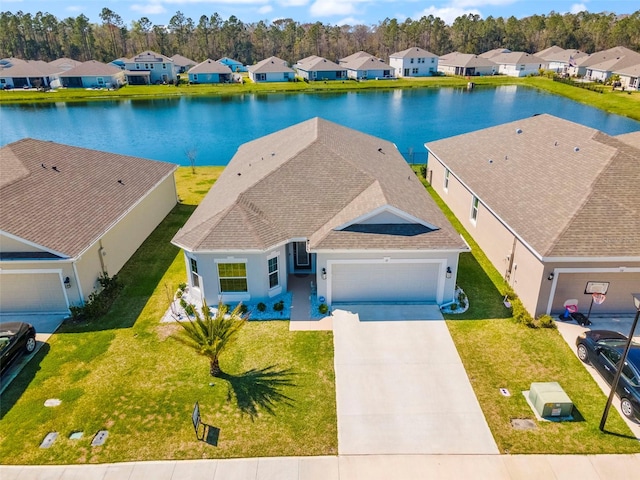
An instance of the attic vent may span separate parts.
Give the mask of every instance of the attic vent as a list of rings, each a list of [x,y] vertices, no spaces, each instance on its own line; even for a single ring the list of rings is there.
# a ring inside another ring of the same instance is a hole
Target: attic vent
[[[491,160],[490,158],[488,161],[489,164],[492,164],[493,162],[492,158]]]
[[[516,130],[516,134],[520,134],[522,133],[522,129],[518,128]]]
[[[58,166],[53,166],[52,169],[53,170],[57,172],[61,171],[56,167]]]
[[[580,150],[579,147],[575,146],[574,148],[574,152],[578,152]]]

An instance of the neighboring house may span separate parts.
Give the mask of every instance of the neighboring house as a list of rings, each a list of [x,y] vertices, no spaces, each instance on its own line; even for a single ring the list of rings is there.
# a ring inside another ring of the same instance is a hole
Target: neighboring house
[[[603,82],[607,81],[612,75],[620,70],[635,67],[640,64],[640,53],[630,51],[612,58],[610,58],[598,63],[589,65],[586,70],[585,78],[589,80]]]
[[[347,72],[346,68],[322,57],[313,55],[298,61],[293,67],[299,76],[308,81],[321,80],[343,80],[347,78]]]
[[[534,55],[523,52],[512,52],[508,51],[507,53],[496,53],[488,59],[497,65],[497,73],[513,77],[522,77],[530,75],[538,75],[541,69],[546,66],[545,60]]]
[[[127,83],[136,85],[143,84],[168,84],[175,83],[177,79],[177,70],[174,61],[170,58],[152,51],[145,51],[132,58],[124,60],[126,72]]]
[[[342,302],[423,302],[443,304],[454,300],[459,253],[469,250],[392,143],[318,118],[314,118],[242,145],[192,216],[173,238],[173,243],[183,249],[190,292],[197,298],[204,297],[208,303],[263,301],[288,291],[289,276],[308,275],[308,280],[317,286],[317,294],[330,305]]]
[[[42,140],[24,139],[0,148],[0,196],[2,204],[0,211],[0,314],[67,312],[70,305],[81,305],[97,286],[97,278],[105,271],[110,277],[117,273],[147,237],[173,208],[177,200],[174,173],[177,166],[172,164],[69,146]]]
[[[123,57],[121,57],[119,58],[114,60],[109,63],[123,70],[127,69],[126,68],[126,63],[127,59]]]
[[[94,60],[90,60],[79,65],[63,73],[57,75],[58,80],[57,84],[51,86],[58,86],[70,88],[118,88],[124,84],[125,78],[125,72],[113,65],[109,64],[105,64]]]
[[[588,56],[588,54],[575,49],[564,49],[554,46],[536,53],[535,56],[541,58],[546,62],[544,68],[559,74],[565,75],[569,73],[570,67],[575,66],[578,60]]]
[[[599,51],[575,60],[568,70],[569,75],[574,76],[584,77],[591,80],[591,76],[594,75],[593,80],[603,80],[607,78],[606,73],[602,76],[600,72],[606,72],[608,68],[624,68],[629,65],[622,66],[622,63],[618,64],[624,57],[633,57],[640,56],[638,53],[625,47],[619,46],[606,50]]]
[[[382,61],[382,60],[372,56],[362,56],[346,61],[340,60],[340,66],[346,69],[348,78],[359,80],[387,78],[391,78],[393,75],[393,70],[391,66]]]
[[[239,61],[226,57],[224,57],[216,61],[230,68],[233,73],[247,72],[247,67]]]
[[[198,63],[188,58],[178,54],[174,54],[171,58],[174,62],[178,74],[184,73],[197,64]]]
[[[439,72],[449,75],[470,76],[489,75],[493,75],[497,73],[498,66],[492,60],[471,54],[465,54],[457,52],[453,52],[439,58],[437,68]]]
[[[625,68],[617,69],[613,73],[619,75],[620,79],[621,85],[624,89],[631,90],[640,90],[640,61],[638,64]]]
[[[9,88],[33,88],[48,87],[56,72],[55,68],[42,61],[26,61],[14,58],[6,59],[4,64],[0,70],[0,89]]]
[[[479,56],[483,58],[491,59],[496,56],[508,53],[512,53],[512,51],[506,48],[498,48],[479,54]]]
[[[338,64],[342,65],[343,64],[359,59],[364,58],[376,58],[375,56],[367,52],[363,51],[358,51],[348,56],[338,60]]]
[[[189,82],[197,84],[226,83],[231,81],[232,73],[231,69],[229,67],[211,59],[208,59],[191,68],[188,73]]]
[[[59,72],[65,72],[82,64],[83,62],[63,57],[64,58],[59,58],[50,62],[49,61],[49,65],[55,68]]]
[[[630,313],[635,311],[631,297],[640,285],[640,216],[638,212],[638,196],[640,181],[640,132],[613,137],[591,128],[545,114],[428,143],[428,178],[433,187],[477,242],[493,264],[517,293],[528,311],[533,315],[562,313],[564,301],[578,298],[580,311],[586,312],[592,298],[584,293],[588,281],[610,283],[605,303],[594,307],[594,313]]]
[[[389,58],[389,64],[394,71],[396,77],[415,77],[432,76],[436,74],[438,70],[438,56],[430,52],[417,47],[412,47],[405,50],[391,54]]]
[[[273,56],[259,62],[254,65],[248,67],[249,76],[252,81],[256,83],[263,82],[281,82],[293,80],[295,77],[295,73],[293,69],[288,66],[287,62],[277,57]]]

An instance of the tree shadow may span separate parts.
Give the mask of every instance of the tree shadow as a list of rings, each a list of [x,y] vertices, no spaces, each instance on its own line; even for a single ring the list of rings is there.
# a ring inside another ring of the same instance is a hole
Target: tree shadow
[[[281,392],[282,387],[296,386],[292,378],[297,374],[290,369],[279,370],[273,365],[262,369],[252,369],[238,375],[234,375],[223,372],[218,377],[225,380],[230,384],[226,399],[230,401],[234,398],[241,412],[250,416],[252,420],[256,418],[260,409],[275,417],[275,406],[280,403],[291,407],[294,400]]]

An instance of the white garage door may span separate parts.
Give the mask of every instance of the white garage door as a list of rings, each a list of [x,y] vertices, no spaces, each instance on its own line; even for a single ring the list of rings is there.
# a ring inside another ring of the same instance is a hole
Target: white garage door
[[[332,302],[382,302],[405,301],[436,302],[439,265],[434,263],[378,263],[372,264],[365,263],[361,264],[336,264],[331,267],[331,279]]]
[[[0,313],[58,312],[67,312],[67,304],[59,275],[55,273],[36,273],[32,274],[0,274]]]

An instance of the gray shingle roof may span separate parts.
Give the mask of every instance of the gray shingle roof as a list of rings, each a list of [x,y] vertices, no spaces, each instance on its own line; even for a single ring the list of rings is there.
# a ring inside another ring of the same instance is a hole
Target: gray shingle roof
[[[402,51],[393,53],[390,56],[390,58],[425,58],[436,57],[438,56],[426,50],[422,49],[418,47],[412,47]]]
[[[283,72],[294,73],[294,70],[288,66],[286,61],[274,56],[262,60],[254,65],[248,67],[248,71],[255,73],[274,73]]]
[[[453,52],[439,58],[438,62],[439,66],[449,66],[472,67],[487,67],[496,66],[497,64],[491,60],[472,54],[465,54],[458,52]]]
[[[637,188],[640,183],[640,150],[594,129],[545,114],[426,144],[427,148],[486,205],[543,257],[595,257],[640,256],[640,213]]]
[[[360,57],[347,61],[341,62],[341,66],[347,69],[359,71],[360,70],[391,70],[392,67],[380,59],[373,57]]]
[[[4,231],[67,257],[76,257],[92,244],[126,212],[153,189],[162,180],[172,173],[178,166],[168,163],[86,149],[33,139],[23,139],[0,148],[0,230]]]
[[[346,70],[344,67],[322,57],[315,56],[311,56],[299,61],[295,66],[298,69],[306,71],[321,71]]]
[[[113,65],[104,63],[94,60],[89,60],[91,61],[84,62],[79,65],[64,72],[59,75],[61,77],[97,76],[111,76],[121,74],[123,70]]]
[[[232,73],[231,69],[227,66],[214,60],[208,59],[196,65],[189,70],[189,74],[202,74],[209,73],[228,74]]]
[[[174,243],[188,250],[199,251],[226,250],[264,250],[295,238],[309,238],[311,249],[467,249],[464,244],[392,143],[318,118],[314,118],[242,145],[214,186],[184,226],[173,239]],[[336,231],[337,228],[374,210],[379,207],[394,207],[437,229],[414,235],[352,231]]]

